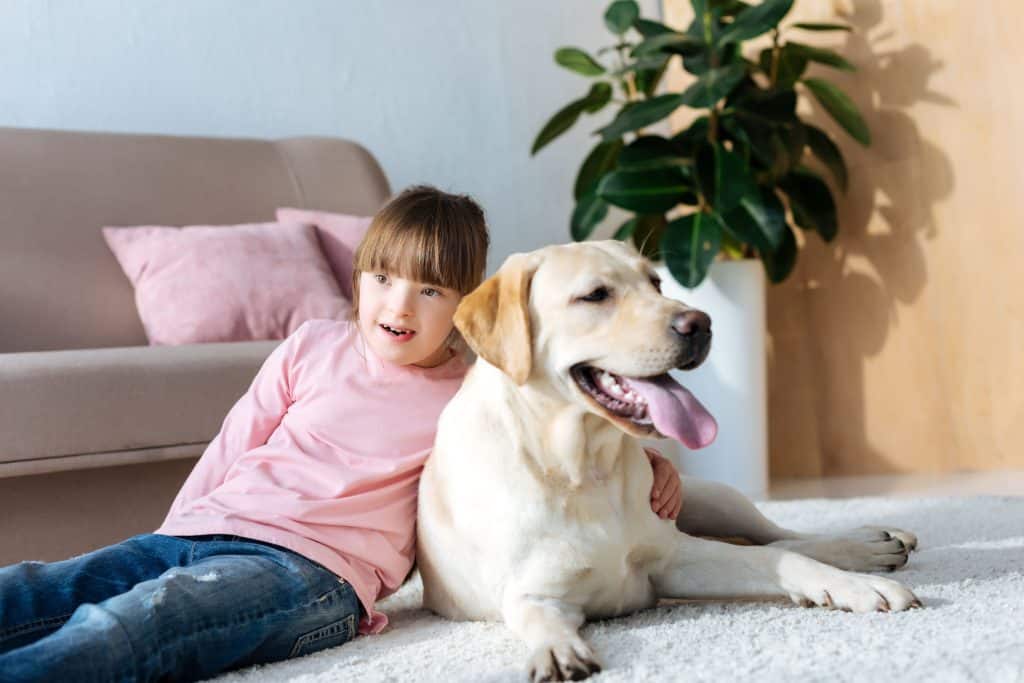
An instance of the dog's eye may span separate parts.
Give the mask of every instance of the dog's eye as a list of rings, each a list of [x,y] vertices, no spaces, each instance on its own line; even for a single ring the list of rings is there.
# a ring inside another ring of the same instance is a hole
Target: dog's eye
[[[607,288],[602,286],[597,288],[588,294],[577,298],[578,301],[591,302],[600,302],[609,298],[611,294]]]
[[[661,293],[661,279],[653,275],[650,279],[651,283],[658,292]]]

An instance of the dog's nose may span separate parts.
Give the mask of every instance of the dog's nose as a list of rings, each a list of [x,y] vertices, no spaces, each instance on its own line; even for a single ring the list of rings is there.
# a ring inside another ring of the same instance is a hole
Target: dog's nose
[[[691,309],[675,316],[672,321],[672,329],[683,338],[688,340],[706,335],[710,333],[711,321],[709,316],[701,311]]]

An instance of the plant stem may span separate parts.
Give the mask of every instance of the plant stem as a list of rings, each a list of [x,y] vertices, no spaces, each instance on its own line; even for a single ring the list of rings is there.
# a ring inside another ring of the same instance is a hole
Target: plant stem
[[[634,102],[639,99],[635,83],[635,71],[631,71],[622,76],[622,82],[627,93],[628,102]],[[620,69],[624,66],[623,46],[619,45]],[[643,128],[636,130],[635,136],[639,137],[643,135]]]
[[[704,38],[705,43],[710,46],[713,42],[712,21],[712,15],[710,11],[705,9],[703,13],[702,22]],[[713,69],[719,66],[718,52],[712,49],[710,57],[710,65]]]
[[[780,53],[779,38],[779,31],[776,27],[772,32],[772,55],[770,71],[770,87],[774,88],[776,84],[778,75],[778,66]]]

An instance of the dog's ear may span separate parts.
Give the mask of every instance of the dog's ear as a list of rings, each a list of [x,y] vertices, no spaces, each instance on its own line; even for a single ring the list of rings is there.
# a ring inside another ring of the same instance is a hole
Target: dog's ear
[[[528,306],[531,279],[537,267],[537,259],[531,254],[514,254],[508,257],[498,272],[462,299],[454,316],[454,324],[475,353],[510,376],[518,384],[523,384],[530,375],[532,364],[532,336]]]

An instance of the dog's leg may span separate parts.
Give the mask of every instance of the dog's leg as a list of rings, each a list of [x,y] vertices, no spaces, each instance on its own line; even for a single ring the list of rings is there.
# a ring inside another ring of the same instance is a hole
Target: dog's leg
[[[906,564],[909,552],[917,547],[916,535],[893,527],[866,526],[838,534],[816,534],[802,533],[780,527],[764,516],[749,499],[736,489],[721,483],[682,476],[683,505],[676,522],[677,528],[687,534],[740,544],[768,545],[793,551],[839,568],[855,571],[893,570]]]
[[[704,536],[723,539],[732,538],[745,540],[754,545],[763,545],[785,539],[803,539],[806,535],[780,527],[764,516],[747,497],[734,488],[722,483],[682,476],[682,508],[676,520],[676,526],[680,531],[695,536]]]
[[[583,612],[579,607],[554,598],[508,592],[503,605],[503,617],[508,627],[528,644],[531,650],[529,669],[531,681],[548,681],[581,680],[601,670],[591,648],[580,636],[578,631],[584,620]]]
[[[728,598],[770,596],[787,596],[797,604],[827,606],[858,612],[881,611],[901,611],[913,606],[920,606],[920,602],[910,590],[896,582],[882,577],[843,571],[799,554],[770,546],[740,546],[679,534],[666,568],[651,577],[659,597],[684,598]]]

